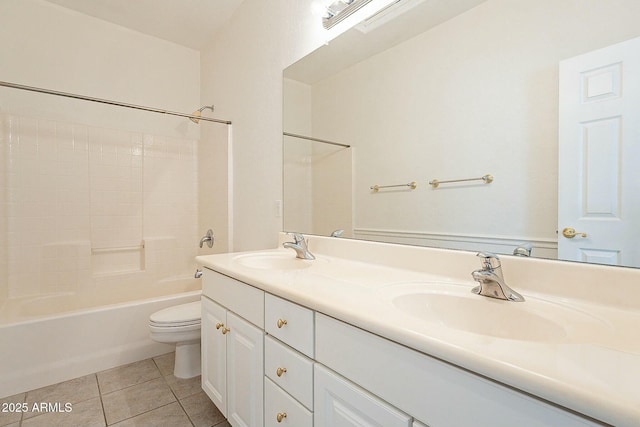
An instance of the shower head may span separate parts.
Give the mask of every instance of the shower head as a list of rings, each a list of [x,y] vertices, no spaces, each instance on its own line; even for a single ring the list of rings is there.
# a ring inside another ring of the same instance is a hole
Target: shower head
[[[189,118],[192,122],[198,124],[199,122],[199,118],[197,117],[200,117],[203,110],[208,109],[210,109],[213,113],[214,109],[214,105],[210,105],[212,106],[204,106],[200,108],[192,113],[190,114],[193,116],[198,116],[196,117],[189,117]]]

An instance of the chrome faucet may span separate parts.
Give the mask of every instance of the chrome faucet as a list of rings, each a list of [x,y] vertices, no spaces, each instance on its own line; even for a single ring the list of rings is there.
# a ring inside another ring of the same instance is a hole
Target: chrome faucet
[[[527,242],[521,244],[514,249],[513,254],[513,255],[518,256],[530,257],[533,249],[533,245],[531,243]]]
[[[473,288],[472,292],[480,295],[509,301],[520,302],[524,301],[524,297],[509,287],[505,282],[500,261],[498,256],[494,254],[485,252],[479,252],[477,256],[482,258],[482,269],[476,270],[472,272],[472,278],[480,284]]]
[[[344,229],[336,229],[338,230],[334,230],[330,235],[330,237],[341,237],[344,232]]]
[[[300,259],[313,260],[315,259],[315,256],[309,252],[307,245],[307,241],[302,234],[298,233],[287,233],[294,238],[294,242],[287,242],[283,243],[283,248],[289,248],[294,249],[296,253],[296,257]]]

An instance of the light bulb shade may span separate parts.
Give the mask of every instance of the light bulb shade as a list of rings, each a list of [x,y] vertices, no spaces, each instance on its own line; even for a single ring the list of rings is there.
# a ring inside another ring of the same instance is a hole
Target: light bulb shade
[[[337,0],[327,7],[325,16],[322,19],[324,28],[329,29],[345,19],[364,6],[373,0]]]

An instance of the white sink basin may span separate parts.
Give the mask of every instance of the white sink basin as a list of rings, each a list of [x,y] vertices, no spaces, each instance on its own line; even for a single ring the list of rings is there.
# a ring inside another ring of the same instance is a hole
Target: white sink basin
[[[384,292],[390,294],[393,307],[407,315],[427,322],[439,324],[448,328],[475,334],[505,339],[554,343],[569,342],[583,342],[596,325],[600,327],[605,326],[600,320],[581,311],[562,304],[558,304],[528,296],[524,302],[505,301],[474,294],[470,292],[471,286],[451,284],[421,283],[423,284],[391,285]]]
[[[316,260],[307,260],[296,258],[295,253],[293,252],[284,252],[280,253],[276,252],[258,252],[260,253],[255,253],[240,255],[234,258],[234,262],[236,262],[242,266],[255,269],[266,270],[294,270],[303,269],[311,267]]]

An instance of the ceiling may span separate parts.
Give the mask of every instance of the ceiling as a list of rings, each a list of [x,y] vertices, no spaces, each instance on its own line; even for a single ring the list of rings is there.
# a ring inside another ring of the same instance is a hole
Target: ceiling
[[[200,50],[206,45],[221,26],[228,21],[243,0],[109,0],[46,0],[52,3],[143,33],[176,43],[193,49]]]

